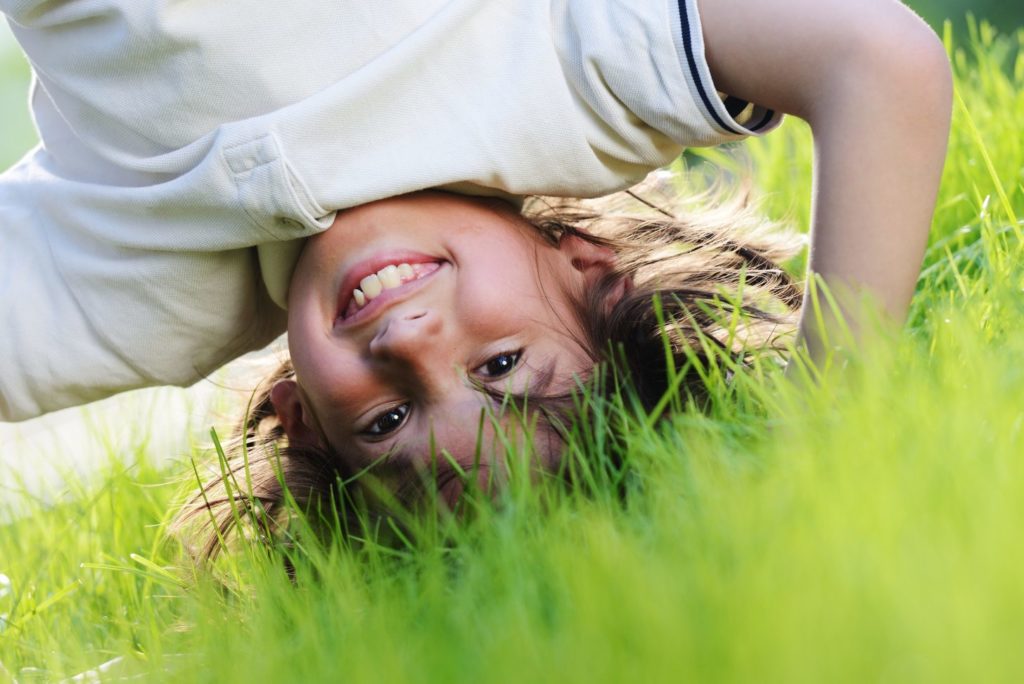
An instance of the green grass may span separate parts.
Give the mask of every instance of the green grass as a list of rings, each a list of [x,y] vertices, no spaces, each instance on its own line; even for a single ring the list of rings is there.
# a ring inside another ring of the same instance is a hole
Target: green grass
[[[189,469],[156,470],[146,452],[116,455],[104,475],[72,489],[55,504],[18,502],[21,515],[0,529],[0,637],[0,681],[56,681],[120,657],[107,676],[135,675],[174,681],[651,681],[1020,681],[1024,675],[1024,455],[1024,271],[1018,219],[1023,216],[1024,33],[999,37],[975,27],[971,48],[955,53],[959,98],[936,226],[907,333],[895,344],[866,350],[851,360],[846,374],[805,393],[794,392],[774,373],[716,388],[710,414],[683,413],[659,429],[636,423],[625,433],[628,477],[616,483],[614,468],[596,468],[587,487],[570,491],[550,483],[514,482],[501,502],[460,525],[426,516],[409,546],[307,543],[292,583],[277,558],[244,549],[218,567],[227,585],[193,577],[160,527]],[[767,212],[777,217],[806,217],[810,143],[806,128],[793,120],[779,132],[745,145]],[[601,464],[602,445],[580,439],[587,461]]]

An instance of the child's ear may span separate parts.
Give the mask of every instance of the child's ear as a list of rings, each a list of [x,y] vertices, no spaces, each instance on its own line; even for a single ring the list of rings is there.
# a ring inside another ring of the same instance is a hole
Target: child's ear
[[[320,443],[316,432],[311,426],[296,381],[290,380],[279,380],[272,388],[270,394],[270,399],[280,423],[289,439],[289,444],[297,446],[315,446]]]
[[[559,249],[563,251],[570,260],[571,266],[583,275],[585,285],[588,289],[595,287],[600,280],[614,269],[616,261],[616,254],[611,248],[595,244],[577,235],[565,235],[560,239]],[[614,288],[608,290],[605,305],[609,312],[632,288],[632,279],[628,276],[622,276],[616,283]]]
[[[595,284],[599,279],[611,271],[615,264],[616,254],[611,248],[595,244],[577,235],[563,235],[559,241],[559,249],[568,257],[573,268],[583,274],[588,286]]]

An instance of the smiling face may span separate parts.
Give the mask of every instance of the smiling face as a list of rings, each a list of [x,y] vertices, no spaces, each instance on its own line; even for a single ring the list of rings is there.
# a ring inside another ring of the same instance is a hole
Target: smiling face
[[[490,430],[480,431],[482,408],[504,392],[540,396],[567,393],[576,374],[588,374],[593,362],[581,345],[581,330],[572,302],[612,266],[613,253],[576,237],[564,238],[557,248],[544,241],[532,226],[502,203],[439,193],[422,193],[377,202],[340,213],[331,229],[308,240],[294,273],[289,294],[288,339],[296,379],[274,389],[274,404],[291,441],[314,442],[340,453],[352,469],[364,468],[387,456],[393,467],[414,466],[429,459],[432,443],[464,464],[472,463],[479,439],[486,453],[496,440]],[[558,442],[537,429],[542,458]]]

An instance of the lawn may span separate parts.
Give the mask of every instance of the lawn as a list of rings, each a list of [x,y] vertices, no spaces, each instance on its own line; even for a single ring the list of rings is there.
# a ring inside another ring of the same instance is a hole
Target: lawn
[[[1024,672],[1024,247],[1024,30],[1007,36],[976,25],[952,52],[958,91],[950,153],[931,242],[907,329],[900,338],[863,349],[813,389],[796,390],[768,363],[726,385],[713,379],[709,412],[683,411],[660,425],[602,406],[597,414],[628,422],[622,437],[623,464],[610,462],[600,429],[571,441],[574,464],[591,467],[579,488],[515,477],[507,493],[457,522],[439,513],[407,521],[401,538],[318,542],[299,530],[293,548],[266,553],[245,544],[217,565],[213,576],[195,572],[162,527],[193,476],[188,453],[171,466],[156,459],[147,440],[112,454],[100,476],[69,480],[63,496],[36,501],[6,491],[0,505],[0,533],[0,681],[56,681],[103,666],[95,677],[199,682],[292,681],[410,682],[489,681],[1022,681]],[[765,213],[803,227],[810,179],[810,139],[806,127],[791,119],[781,130],[735,149],[703,153],[690,164],[716,163],[732,174],[750,165]],[[203,463],[212,455],[198,448],[191,456]]]

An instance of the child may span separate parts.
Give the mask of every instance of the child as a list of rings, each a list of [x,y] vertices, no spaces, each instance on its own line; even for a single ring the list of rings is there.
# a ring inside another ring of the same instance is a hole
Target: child
[[[0,337],[0,417],[13,421],[145,384],[189,384],[226,361],[268,342],[288,326],[297,374],[269,391],[270,406],[293,441],[337,448],[343,433],[377,437],[413,420],[407,395],[432,391],[414,372],[415,386],[367,394],[367,375],[337,373],[330,356],[352,338],[351,358],[388,359],[391,383],[419,361],[398,348],[437,339],[439,350],[455,353],[431,316],[413,310],[401,327],[389,327],[398,305],[360,301],[351,278],[384,262],[402,271],[398,298],[409,305],[454,273],[455,254],[435,245],[392,254],[388,236],[431,234],[443,242],[449,230],[474,243],[470,264],[487,250],[517,266],[494,283],[514,310],[538,294],[521,270],[533,249],[551,273],[552,285],[572,295],[600,283],[595,308],[613,310],[634,284],[620,272],[612,245],[567,232],[552,251],[540,250],[522,222],[500,205],[425,194],[372,204],[432,187],[467,195],[592,197],[624,188],[676,157],[684,145],[709,145],[769,130],[785,111],[807,119],[814,132],[818,157],[811,266],[848,302],[866,293],[898,320],[905,314],[924,245],[943,159],[949,117],[950,79],[944,51],[932,33],[896,0],[780,0],[774,3],[680,0],[392,0],[385,8],[358,3],[261,3],[233,0],[209,6],[116,0],[51,3],[7,0],[3,7],[34,68],[32,107],[43,143],[0,181],[4,335]],[[517,367],[558,388],[594,359],[594,346],[576,353],[559,341],[575,333],[567,297],[535,309],[541,327],[562,328],[544,338],[555,357],[532,363],[511,328],[479,336],[487,343],[457,358],[454,376],[501,388]],[[475,341],[497,303],[452,313]],[[444,436],[444,425],[435,417],[414,427]],[[806,340],[815,350],[819,332],[805,324]],[[377,447],[360,450],[360,458],[380,455]],[[445,404],[444,416],[463,416]]]
[[[437,193],[422,193],[384,200],[341,213],[333,229],[311,239],[300,259],[289,297],[289,343],[291,355],[258,389],[228,448],[230,476],[215,476],[185,507],[176,527],[208,526],[213,512],[223,538],[236,521],[231,503],[246,502],[250,491],[229,493],[228,483],[252,482],[251,493],[272,517],[284,502],[284,485],[301,505],[327,500],[348,501],[334,489],[339,480],[371,485],[368,495],[383,483],[402,506],[415,506],[423,485],[437,486],[446,503],[454,507],[463,487],[457,470],[475,474],[485,488],[503,473],[492,469],[506,442],[527,427],[534,442],[523,445],[543,468],[556,468],[564,427],[573,420],[573,389],[616,349],[621,351],[619,370],[647,410],[655,406],[670,387],[662,334],[671,339],[675,368],[686,368],[688,352],[707,361],[697,337],[741,358],[770,345],[793,326],[788,314],[799,307],[801,292],[776,262],[795,251],[796,241],[766,230],[761,218],[738,202],[687,217],[641,216],[614,209],[590,214],[580,206],[553,206],[537,200],[522,213],[504,200],[482,200]],[[407,249],[385,251],[383,261],[405,259],[414,289],[379,290],[369,281],[375,299],[367,302],[353,285],[363,273],[375,271],[374,245],[397,243]],[[218,535],[203,529],[197,555],[207,558],[221,549]],[[318,266],[339,259],[353,266],[342,269],[340,289],[333,269]],[[726,330],[739,305],[744,309],[741,330]],[[700,379],[690,376],[684,389],[700,396]],[[445,254],[443,261],[423,260],[422,254]],[[664,306],[661,321],[651,302],[656,298]],[[496,439],[493,420],[502,424],[502,439]]]

